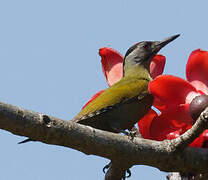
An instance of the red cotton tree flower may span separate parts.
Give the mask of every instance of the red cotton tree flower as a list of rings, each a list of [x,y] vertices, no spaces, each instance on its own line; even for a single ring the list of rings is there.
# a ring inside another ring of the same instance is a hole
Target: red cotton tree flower
[[[138,124],[142,137],[155,140],[173,139],[184,133],[187,130],[191,128],[200,112],[197,115],[193,113],[193,108],[191,107],[197,106],[197,103],[205,102],[204,109],[208,104],[207,98],[208,92],[208,52],[197,49],[191,53],[186,66],[186,75],[187,81],[178,77],[170,75],[162,75],[157,77],[149,83],[149,88],[150,92],[154,95],[155,99],[154,106],[161,112],[157,114],[154,110],[150,110],[148,114],[141,119]],[[196,147],[208,147],[208,130],[206,130],[189,146]],[[196,105],[190,107],[190,102],[191,104],[193,99]]]

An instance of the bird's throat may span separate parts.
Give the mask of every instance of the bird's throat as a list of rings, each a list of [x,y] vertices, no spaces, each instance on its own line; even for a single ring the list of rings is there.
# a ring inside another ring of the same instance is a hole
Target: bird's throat
[[[127,65],[130,67],[125,67],[124,70],[124,77],[125,77],[129,76],[128,77],[132,76],[136,77],[135,76],[138,78],[146,79],[150,81],[152,80],[151,76],[150,75],[149,68],[149,64],[146,68],[145,65],[138,64],[136,65]]]

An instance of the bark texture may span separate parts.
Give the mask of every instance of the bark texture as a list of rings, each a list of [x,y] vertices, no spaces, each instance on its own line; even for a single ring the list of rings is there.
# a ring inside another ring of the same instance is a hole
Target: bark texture
[[[192,148],[188,147],[188,144],[192,142],[203,130],[207,128],[208,120],[208,109],[205,109],[201,114],[192,128],[178,138],[173,140],[157,141],[144,139],[137,137],[133,139],[127,136],[103,131],[68,121],[63,120],[50,116],[22,109],[21,108],[4,103],[0,103],[0,128],[17,135],[29,137],[30,139],[43,142],[47,144],[51,144],[63,146],[75,149],[84,153],[100,156],[112,160],[112,163],[109,170],[106,175],[106,180],[115,179],[115,174],[120,174],[120,180],[125,170],[135,165],[146,165],[155,167],[163,171],[170,172],[179,172],[184,173],[195,172],[195,174],[208,173],[208,149]]]

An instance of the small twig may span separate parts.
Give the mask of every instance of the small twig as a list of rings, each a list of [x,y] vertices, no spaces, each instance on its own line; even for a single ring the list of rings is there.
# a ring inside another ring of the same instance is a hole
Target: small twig
[[[192,128],[188,130],[183,134],[177,138],[166,142],[170,145],[168,146],[167,146],[170,150],[171,152],[176,151],[180,151],[184,149],[196,139],[208,126],[208,108],[206,108],[201,114],[195,123],[192,127]]]

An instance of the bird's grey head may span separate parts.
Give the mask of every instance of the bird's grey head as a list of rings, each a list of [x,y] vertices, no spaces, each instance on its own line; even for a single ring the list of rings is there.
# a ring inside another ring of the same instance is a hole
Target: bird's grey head
[[[143,41],[136,44],[129,48],[126,53],[124,59],[124,75],[126,70],[132,66],[137,65],[141,65],[148,69],[149,71],[149,66],[152,59],[159,51],[159,50],[172,41],[179,37],[179,34],[178,34],[165,39],[161,41]]]

